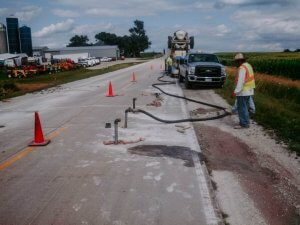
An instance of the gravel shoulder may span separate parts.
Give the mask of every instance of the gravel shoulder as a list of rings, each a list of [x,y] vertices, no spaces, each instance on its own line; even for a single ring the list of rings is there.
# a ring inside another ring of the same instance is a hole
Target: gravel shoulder
[[[207,166],[211,173],[211,178],[215,183],[218,203],[225,216],[228,215],[226,222],[232,225],[272,224],[273,225],[295,225],[300,223],[300,161],[294,154],[290,154],[284,144],[279,142],[275,135],[253,122],[250,128],[245,130],[236,130],[232,127],[238,123],[238,117],[234,115],[219,120],[194,123],[194,127],[200,144],[207,161]],[[227,107],[229,107],[225,100],[215,93],[214,90],[202,89],[187,90],[183,87],[185,96],[191,98]],[[205,113],[215,114],[216,112],[204,106],[203,107],[192,103],[188,103],[188,108],[192,116],[203,117]]]

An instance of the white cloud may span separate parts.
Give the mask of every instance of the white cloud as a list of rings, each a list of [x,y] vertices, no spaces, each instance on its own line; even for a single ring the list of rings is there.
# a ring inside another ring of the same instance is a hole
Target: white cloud
[[[81,15],[76,11],[72,10],[57,9],[53,9],[52,12],[55,15],[61,17],[68,17],[66,18],[77,17]]]
[[[245,52],[250,51],[248,52],[255,51],[282,51],[283,47],[281,43],[267,43],[263,44],[257,43],[250,43],[245,44],[241,44],[237,45],[237,49],[240,51],[244,51]]]
[[[221,24],[220,26],[219,24],[216,28],[216,36],[221,37],[222,37],[230,32],[230,30],[225,24]]]
[[[263,38],[266,37],[272,37],[272,39],[281,38],[290,39],[294,39],[299,37],[300,33],[300,16],[293,16],[297,15],[290,12],[281,12],[277,13],[262,11],[253,10],[251,11],[241,11],[235,14],[233,18],[240,27],[247,31],[247,37],[251,33],[252,39],[259,37]]]
[[[80,8],[86,15],[101,17],[127,17],[146,16],[150,16],[157,15],[162,12],[179,12],[195,10],[207,10],[213,8],[213,3],[208,3],[204,1],[200,2],[199,1],[190,3],[185,2],[177,0],[170,1],[170,0],[114,0],[115,1],[107,0],[84,0],[86,1],[78,0],[56,0],[60,3],[64,5]]]
[[[30,21],[39,16],[42,11],[42,8],[37,6],[27,6],[25,7],[24,7],[19,10],[7,8],[0,8],[0,16],[3,17],[13,16],[18,17],[20,21],[26,21],[24,22]]]
[[[216,0],[215,7],[218,8],[222,8],[228,6],[261,6],[263,5],[268,6],[275,5],[284,6],[293,4],[297,4],[297,1],[299,0],[218,0],[217,2]]]
[[[42,8],[41,7],[33,6],[27,6],[29,7],[25,7],[20,11],[18,11],[14,13],[14,16],[18,17],[20,21],[30,21],[39,16],[42,10]]]
[[[34,33],[33,32],[33,37],[38,38],[44,37],[58,33],[62,33],[71,31],[73,29],[74,25],[74,20],[70,19],[66,19],[68,20],[54,24],[49,25]]]
[[[70,32],[74,35],[87,35],[92,43],[94,40],[94,36],[100,32],[110,32],[114,33],[115,31],[115,27],[110,23],[101,23],[92,25],[87,24],[75,26],[73,30]]]
[[[5,17],[9,15],[9,13],[10,13],[8,8],[0,8],[0,17]]]

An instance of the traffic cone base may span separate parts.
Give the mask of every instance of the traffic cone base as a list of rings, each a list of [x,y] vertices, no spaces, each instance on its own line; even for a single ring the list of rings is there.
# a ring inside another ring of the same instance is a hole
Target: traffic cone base
[[[42,128],[40,120],[38,113],[39,112],[35,112],[35,122],[34,135],[34,139],[30,144],[29,142],[29,146],[44,146],[49,144],[50,142],[51,141],[47,139],[46,141],[44,138]]]
[[[111,81],[109,84],[109,85],[107,97],[114,97],[112,85]]]
[[[28,146],[46,146],[47,145],[52,141],[47,139],[45,140],[44,141],[40,143],[35,143],[37,142],[33,141],[31,143],[30,142]]]

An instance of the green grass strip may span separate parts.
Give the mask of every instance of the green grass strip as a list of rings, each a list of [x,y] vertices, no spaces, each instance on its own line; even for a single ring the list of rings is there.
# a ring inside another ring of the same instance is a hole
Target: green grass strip
[[[259,81],[255,90],[254,100],[257,108],[256,112],[253,118],[257,123],[263,126],[268,129],[272,129],[281,140],[285,141],[288,145],[290,150],[295,152],[300,156],[300,118],[299,114],[300,108],[300,90],[295,88],[291,88],[285,87],[279,84],[270,83],[265,81]],[[223,88],[215,91],[228,101],[228,103],[232,105],[234,100],[230,96],[230,94],[234,88],[234,78],[233,74],[229,74]]]

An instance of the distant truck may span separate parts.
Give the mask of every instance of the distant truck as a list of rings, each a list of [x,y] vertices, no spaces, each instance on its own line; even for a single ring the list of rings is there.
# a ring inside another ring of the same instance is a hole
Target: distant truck
[[[212,54],[195,52],[189,52],[185,57],[180,59],[179,72],[179,82],[185,82],[185,86],[187,89],[191,88],[193,84],[200,84],[208,86],[223,87],[224,81],[225,83],[226,75],[225,66],[222,65],[216,55]]]
[[[187,32],[182,30],[179,30],[175,32],[173,36],[169,36],[168,39],[168,48],[169,48],[171,52],[170,52],[174,57],[175,58],[177,56],[185,57],[185,56],[189,51],[189,50],[194,48],[194,37],[189,37],[188,33]]]

